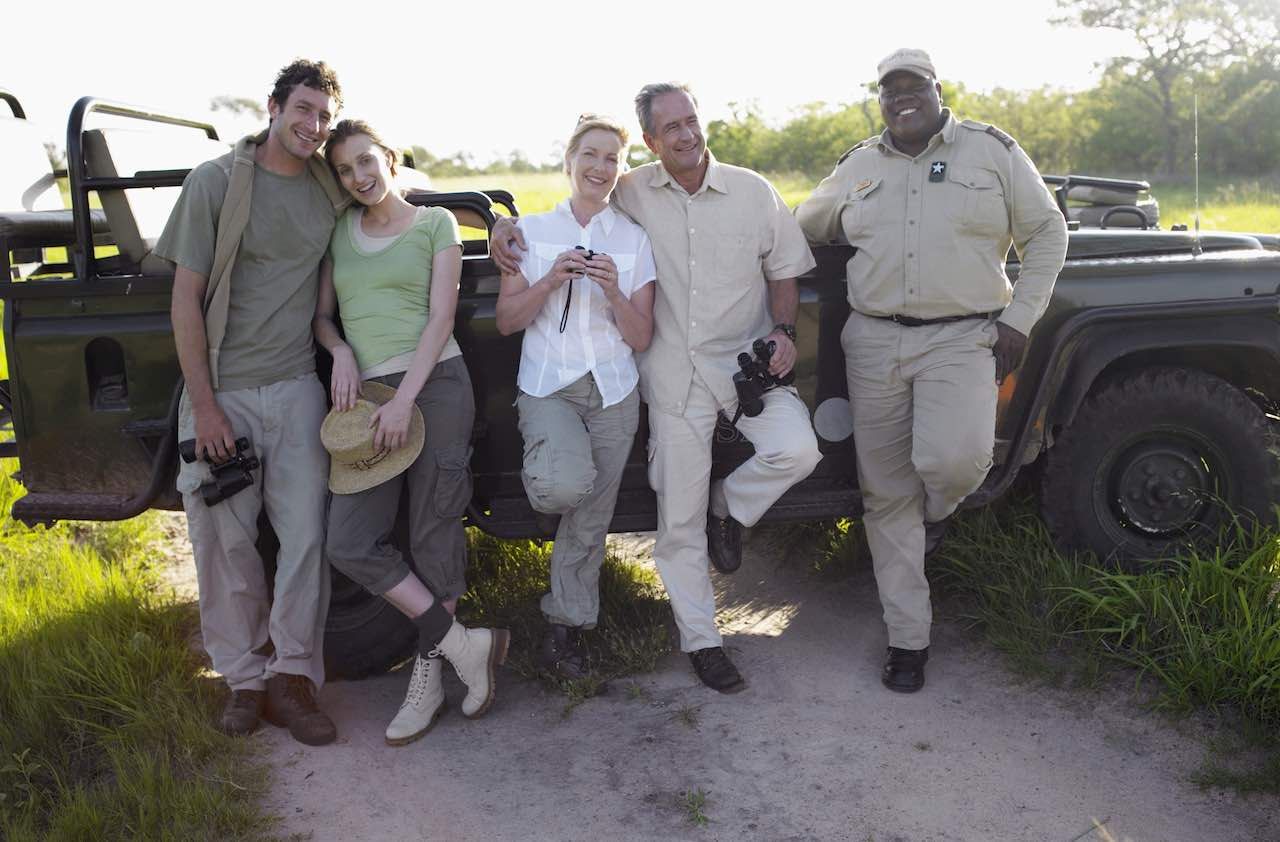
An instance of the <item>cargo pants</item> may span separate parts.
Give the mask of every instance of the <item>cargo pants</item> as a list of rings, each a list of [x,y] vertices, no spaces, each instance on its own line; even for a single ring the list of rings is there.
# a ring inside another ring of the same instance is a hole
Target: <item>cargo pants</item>
[[[519,424],[524,441],[523,481],[532,507],[539,512],[563,515],[557,528],[550,565],[550,592],[543,596],[540,607],[549,622],[576,627],[594,628],[599,612],[599,575],[605,556],[605,544],[625,466],[634,441],[639,418],[639,394],[636,388],[620,401],[606,408],[592,374],[587,374],[549,396],[537,397],[522,392],[518,398]]]
[[[841,333],[852,413],[859,482],[864,501],[864,521],[890,646],[917,651],[929,646],[931,621],[929,585],[924,571],[925,523],[943,520],[983,482],[992,464],[997,402],[993,348],[997,335],[995,323],[978,318],[912,328],[853,312]]]
[[[231,689],[265,690],[265,679],[277,674],[304,674],[319,688],[324,682],[323,644],[330,589],[329,572],[322,555],[329,460],[318,433],[327,409],[325,390],[313,373],[261,387],[214,393],[236,436],[247,437],[262,467],[253,472],[254,484],[210,507],[197,490],[212,478],[208,464],[180,462],[177,487],[182,494],[197,571],[202,636],[215,671],[222,675]],[[273,597],[257,547],[259,515],[264,509],[279,539]],[[194,438],[194,421],[185,391],[179,410],[179,441]]]

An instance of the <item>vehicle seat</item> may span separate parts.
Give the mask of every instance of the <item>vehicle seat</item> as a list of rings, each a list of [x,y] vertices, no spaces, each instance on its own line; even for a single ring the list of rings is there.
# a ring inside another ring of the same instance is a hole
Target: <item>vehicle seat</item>
[[[62,210],[64,205],[39,129],[26,119],[0,117],[0,160],[4,160],[4,166],[0,168],[0,212]]]
[[[129,178],[157,172],[188,171],[198,164],[226,153],[229,145],[193,131],[145,131],[121,128],[102,128],[84,131],[83,142],[86,169],[90,177]],[[145,275],[169,275],[172,270],[169,264],[151,253],[182,190],[176,187],[114,189],[97,191],[107,223],[122,255]]]

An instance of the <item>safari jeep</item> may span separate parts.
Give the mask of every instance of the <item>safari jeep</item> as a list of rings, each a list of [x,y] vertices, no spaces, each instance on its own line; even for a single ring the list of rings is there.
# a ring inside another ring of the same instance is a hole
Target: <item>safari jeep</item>
[[[1033,333],[1023,365],[1001,389],[994,470],[966,506],[984,505],[1003,495],[1022,472],[1035,470],[1045,519],[1060,545],[1128,565],[1159,556],[1173,545],[1211,535],[1231,513],[1270,517],[1280,492],[1272,408],[1280,392],[1280,242],[1273,236],[1158,230],[1145,184],[1065,176],[1046,178],[1072,222],[1067,260],[1048,311]],[[29,524],[64,519],[124,520],[151,508],[177,508],[175,417],[181,381],[169,321],[172,269],[150,252],[188,169],[226,150],[212,125],[87,97],[77,102],[67,122],[67,172],[55,173],[16,96],[0,91],[13,116],[0,118],[0,298],[9,377],[0,387],[0,456],[16,457],[26,494],[13,505],[13,516]],[[456,332],[476,389],[474,496],[466,512],[469,524],[505,539],[540,535],[521,483],[522,443],[513,406],[521,338],[500,336],[493,317],[499,282],[482,230],[466,242]],[[826,519],[860,512],[839,332],[848,313],[843,280],[848,247],[816,247],[818,267],[802,279],[796,387],[812,411],[824,459],[811,476],[784,495],[765,517],[770,521]],[[327,643],[332,675],[356,676],[383,669],[411,650],[416,632],[396,611],[335,572]],[[646,426],[642,423],[633,446],[612,526],[614,531],[653,530],[657,512],[645,471]],[[507,192],[415,193],[410,201],[478,214],[487,224],[518,209]],[[715,473],[728,473],[751,451],[729,428],[715,445]],[[264,521],[261,542],[268,563],[274,555],[270,525]],[[64,210],[55,181],[66,175],[71,207]]]

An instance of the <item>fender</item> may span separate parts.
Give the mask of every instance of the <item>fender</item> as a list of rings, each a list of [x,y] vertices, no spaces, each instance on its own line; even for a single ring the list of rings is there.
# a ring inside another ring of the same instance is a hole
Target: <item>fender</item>
[[[1280,365],[1280,295],[1268,294],[1229,300],[1184,301],[1166,304],[1120,305],[1088,309],[1069,316],[1056,327],[1049,340],[1050,354],[1038,375],[1024,379],[1035,384],[1035,390],[1019,412],[1008,458],[994,468],[984,485],[962,504],[967,508],[987,504],[1007,491],[1024,463],[1013,454],[1026,454],[1038,431],[1070,423],[1098,377],[1113,363],[1137,355],[1166,353],[1165,364],[1194,361],[1195,366],[1222,374],[1233,370],[1255,382],[1264,377],[1263,372],[1249,372],[1233,360],[1244,350],[1267,356],[1272,366]],[[1226,376],[1229,381],[1239,383],[1242,377]]]

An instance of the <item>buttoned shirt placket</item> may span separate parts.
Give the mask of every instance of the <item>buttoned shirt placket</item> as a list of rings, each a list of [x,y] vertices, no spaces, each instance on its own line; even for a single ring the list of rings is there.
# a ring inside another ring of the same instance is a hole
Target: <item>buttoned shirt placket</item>
[[[926,185],[931,169],[933,156],[929,154],[939,148],[945,140],[944,133],[940,131],[930,139],[926,148],[913,158],[892,147],[886,140],[881,143],[882,152],[898,161],[899,165],[906,168],[902,244],[901,266],[903,267],[902,290],[903,307],[898,312],[911,313],[916,311],[920,301],[921,278],[920,256],[922,252],[921,234],[925,211]]]

